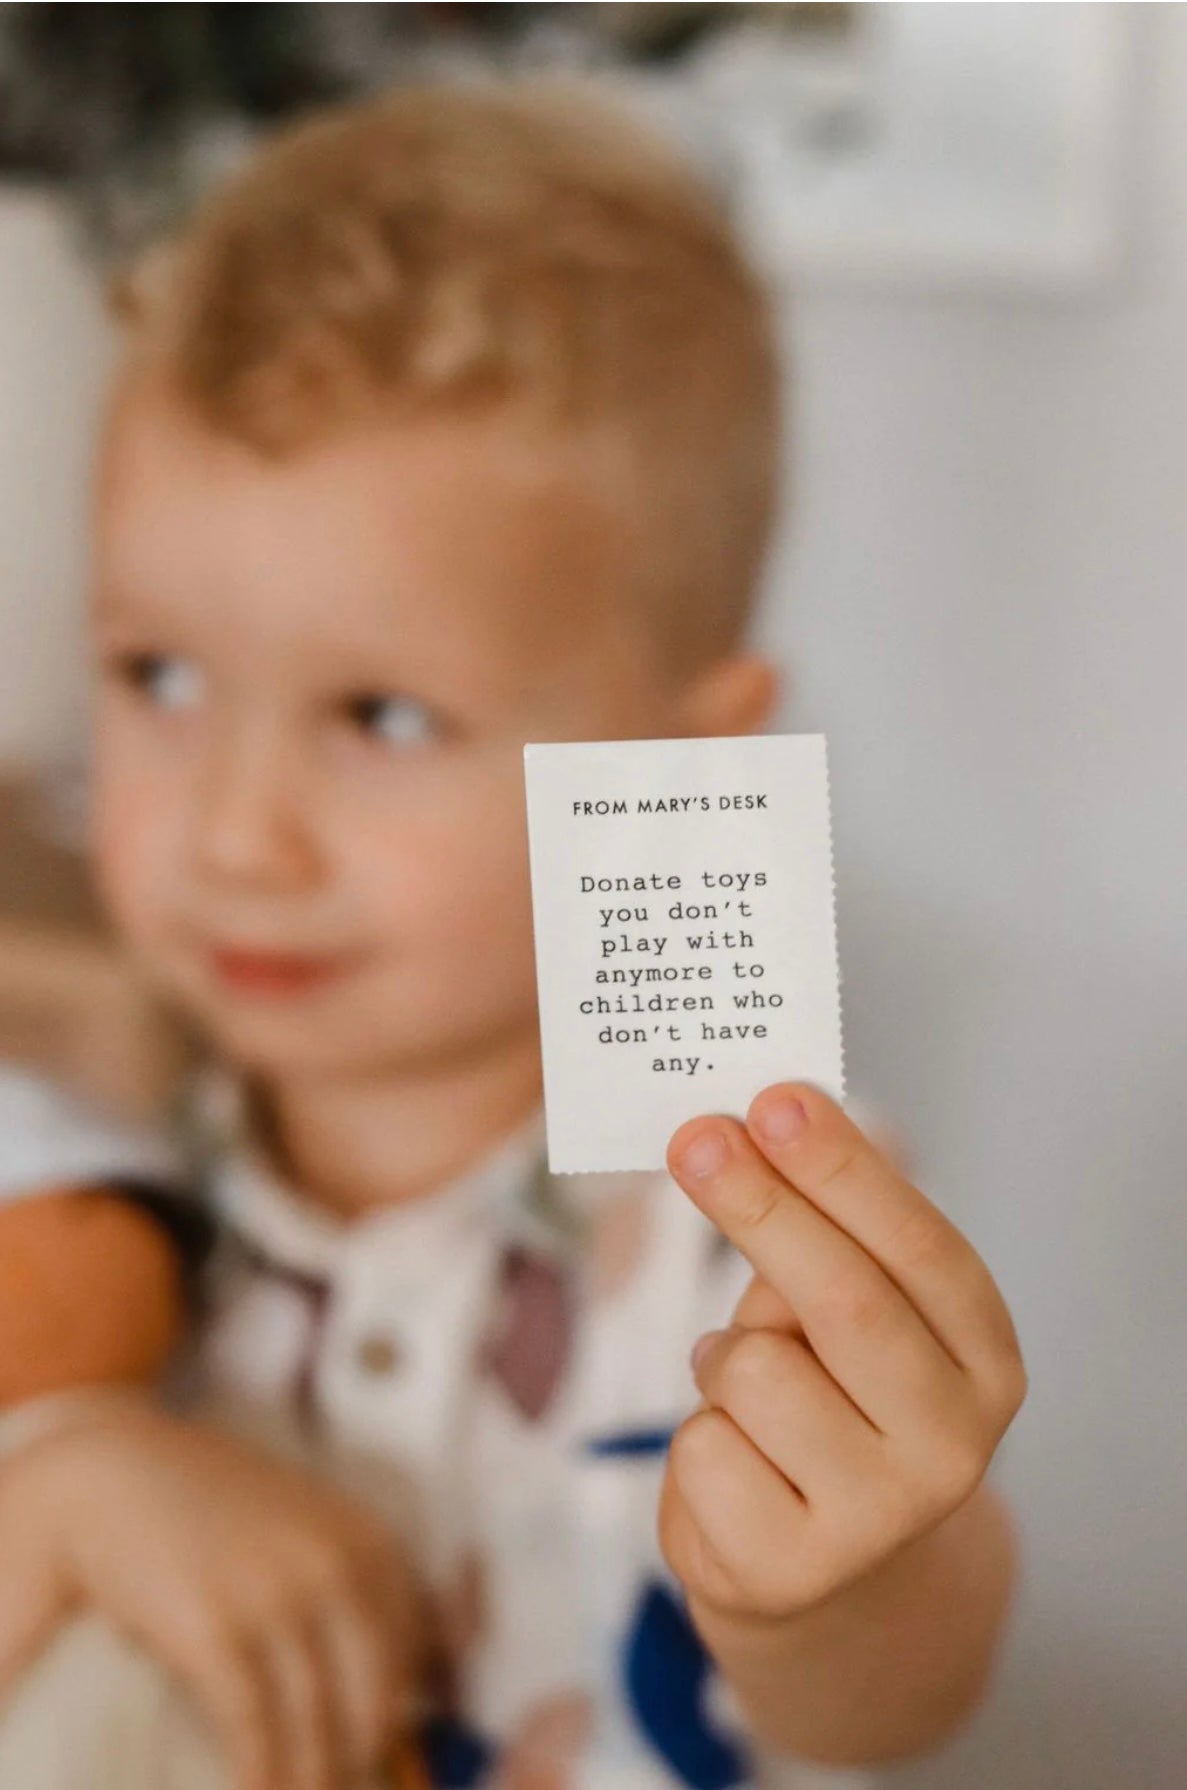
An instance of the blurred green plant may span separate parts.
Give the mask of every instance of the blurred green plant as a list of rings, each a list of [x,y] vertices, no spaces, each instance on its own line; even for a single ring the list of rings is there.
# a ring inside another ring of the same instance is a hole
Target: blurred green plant
[[[0,176],[46,181],[71,194],[91,252],[116,260],[168,226],[259,131],[302,110],[440,70],[676,68],[738,31],[769,33],[783,41],[845,29],[854,8],[839,4],[466,4],[104,4],[35,4],[0,4]]]
[[[504,37],[515,21],[486,15],[518,12],[520,8],[341,4],[53,4],[0,5],[0,174],[59,183],[75,196],[92,247],[108,258],[168,225],[224,162],[236,156],[255,132],[307,108],[363,92],[399,78],[431,41]]]

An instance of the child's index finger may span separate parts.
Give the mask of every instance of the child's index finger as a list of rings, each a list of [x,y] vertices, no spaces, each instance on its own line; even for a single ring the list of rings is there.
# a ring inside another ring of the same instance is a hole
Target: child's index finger
[[[853,1246],[812,1210],[755,1146],[741,1122],[730,1116],[705,1114],[684,1122],[672,1135],[667,1152],[668,1171],[696,1205],[748,1261],[762,1284],[794,1311],[797,1274],[798,1233],[793,1206],[819,1231],[831,1231],[839,1244]]]
[[[687,1121],[672,1137],[669,1148],[670,1171],[693,1202],[744,1255],[761,1278],[799,1319],[810,1345],[830,1374],[874,1424],[888,1432],[908,1421],[921,1376],[947,1393],[959,1371],[898,1285],[859,1243],[795,1186],[764,1156],[739,1120],[720,1115]]]

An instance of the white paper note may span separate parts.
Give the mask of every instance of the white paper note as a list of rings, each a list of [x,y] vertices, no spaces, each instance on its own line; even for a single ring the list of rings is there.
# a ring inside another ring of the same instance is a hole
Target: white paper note
[[[662,1169],[669,1136],[682,1121],[704,1111],[743,1114],[755,1093],[775,1080],[806,1079],[841,1097],[843,1074],[826,750],[820,734],[528,745],[525,765],[549,1163],[556,1173]]]

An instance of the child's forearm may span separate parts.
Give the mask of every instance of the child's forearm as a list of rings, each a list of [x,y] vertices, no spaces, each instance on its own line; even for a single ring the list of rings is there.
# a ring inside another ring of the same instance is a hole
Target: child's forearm
[[[817,1608],[786,1620],[738,1617],[693,1603],[693,1613],[702,1636],[743,1706],[759,1745],[822,1763],[844,1765],[883,1763],[924,1751],[945,1739],[975,1706],[986,1683],[1009,1600],[1015,1562],[1013,1532],[1003,1503],[984,1485],[962,1508],[865,1578]]]

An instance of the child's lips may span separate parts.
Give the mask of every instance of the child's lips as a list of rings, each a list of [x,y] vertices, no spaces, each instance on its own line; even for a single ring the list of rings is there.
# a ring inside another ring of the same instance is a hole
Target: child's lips
[[[210,962],[215,976],[222,985],[235,993],[271,999],[291,997],[318,989],[343,975],[349,967],[349,959],[343,955],[321,956],[221,946],[210,949]]]

